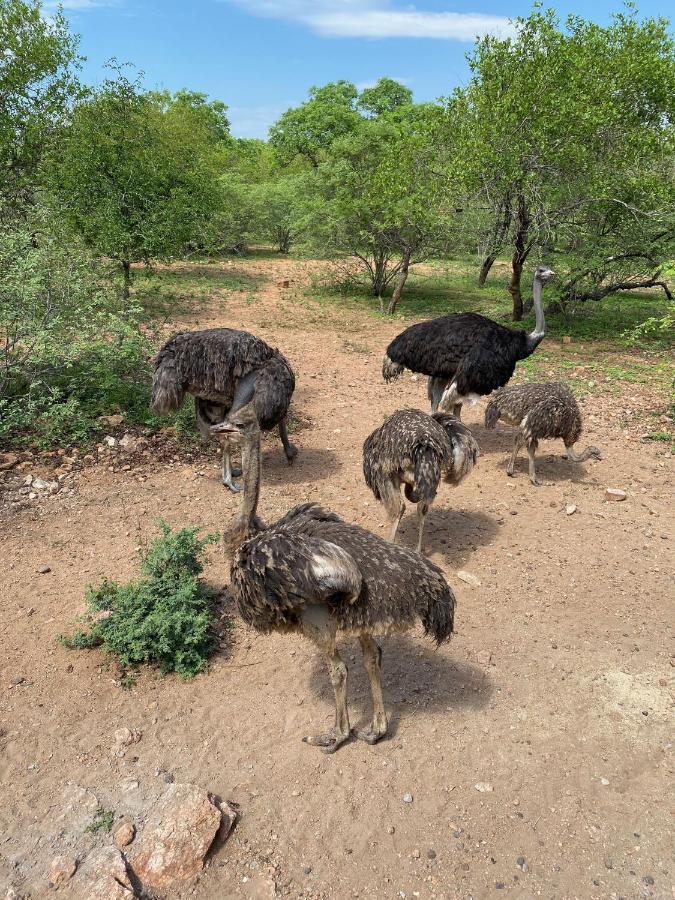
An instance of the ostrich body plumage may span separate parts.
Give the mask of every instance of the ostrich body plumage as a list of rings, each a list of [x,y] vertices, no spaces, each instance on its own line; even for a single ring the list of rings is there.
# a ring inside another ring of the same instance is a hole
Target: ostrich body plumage
[[[309,737],[305,740],[331,753],[350,737],[347,703],[347,669],[335,647],[338,632],[359,637],[373,697],[373,721],[356,735],[373,744],[387,732],[387,722],[381,690],[381,652],[373,637],[407,629],[420,620],[427,634],[439,643],[449,638],[453,630],[455,598],[440,569],[415,552],[389,543],[361,527],[345,522],[336,515],[310,503],[297,506],[271,526],[265,526],[256,516],[260,485],[260,430],[248,407],[231,416],[228,427],[240,431],[244,463],[244,489],[242,505],[231,533],[225,535],[225,550],[231,560],[231,590],[243,620],[260,632],[293,631],[306,635],[325,655],[335,693],[336,711],[335,727],[327,734]]]
[[[471,471],[479,456],[479,448],[470,431],[453,416],[446,413],[436,413],[431,416],[416,409],[404,409],[396,412],[367,437],[363,447],[363,468],[365,480],[377,499],[384,504],[387,513],[391,541],[395,538],[405,507],[400,491],[402,485],[406,498],[417,505],[419,532],[417,550],[421,553],[425,518],[434,500],[441,480],[456,485]]]
[[[550,269],[540,266],[535,270],[533,296],[536,319],[535,329],[530,333],[507,327],[476,313],[467,312],[450,314],[411,326],[400,334],[389,344],[384,357],[382,371],[385,382],[398,377],[405,368],[429,376],[429,394],[432,410],[452,411],[459,417],[463,402],[472,402],[506,384],[512,376],[517,362],[533,353],[543,338],[545,331],[545,321],[541,298],[542,286],[555,275]]]
[[[575,462],[582,462],[591,457],[602,458],[598,448],[590,446],[580,453],[574,450],[574,445],[580,438],[583,429],[581,413],[577,402],[569,387],[559,382],[546,383],[529,383],[504,387],[491,396],[485,412],[485,424],[487,428],[494,428],[500,419],[518,428],[513,453],[506,472],[512,476],[518,451],[523,445],[527,445],[530,462],[530,477],[533,484],[539,484],[535,470],[535,454],[539,440],[548,439],[563,439],[566,448],[567,456]]]
[[[187,392],[194,396],[198,429],[204,437],[218,440],[223,445],[223,482],[233,490],[238,489],[232,480],[229,437],[213,434],[212,427],[224,421],[233,408],[252,402],[260,427],[267,432],[277,425],[287,458],[291,463],[297,452],[288,440],[285,420],[295,386],[295,377],[289,363],[281,353],[250,333],[227,328],[215,328],[199,331],[178,333],[163,346],[156,356],[151,405],[156,414],[164,415],[179,408]]]

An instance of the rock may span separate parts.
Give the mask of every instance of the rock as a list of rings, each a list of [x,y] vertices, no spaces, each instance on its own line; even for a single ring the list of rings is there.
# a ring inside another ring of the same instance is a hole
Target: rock
[[[131,864],[146,890],[162,890],[177,881],[188,879],[202,870],[204,857],[212,843],[224,817],[227,831],[231,830],[237,815],[226,803],[219,809],[206,791],[193,784],[175,783],[170,785],[151,810],[145,827],[134,843],[129,855]]]
[[[55,887],[60,887],[68,883],[77,870],[77,862],[72,856],[56,856],[51,864],[49,874],[49,883]]]
[[[99,849],[90,854],[81,865],[78,878],[73,884],[73,894],[80,900],[129,900],[137,896],[130,882],[124,860],[119,851],[110,845]]]
[[[562,336],[562,341],[563,345],[570,345],[571,343],[571,336],[567,335]]]
[[[118,443],[117,439],[111,436],[105,436],[104,438],[104,442],[107,446],[112,448],[116,447]]]
[[[403,797],[403,802],[406,803],[412,803],[413,801],[413,797],[411,793],[405,793]]]
[[[426,854],[428,859],[431,860],[435,859],[437,855],[435,850],[431,848],[427,850],[427,854]]]
[[[133,435],[126,433],[119,442],[120,447],[126,450],[132,450],[136,449],[136,441]]]
[[[114,734],[114,742],[110,752],[114,755],[120,757],[124,756],[129,746],[141,740],[142,734],[140,731],[132,730],[127,727],[123,727],[116,730]]]
[[[41,477],[35,477],[32,482],[32,487],[36,490],[44,490],[48,488],[50,483],[46,482]]]
[[[129,845],[134,840],[135,834],[135,829],[133,823],[128,820],[124,820],[117,828],[114,833],[114,838],[116,846],[120,849]]]
[[[412,858],[415,859],[419,859],[421,856],[421,852],[419,848],[414,848],[411,854]]]
[[[601,777],[600,779],[600,783],[604,786],[606,786],[610,783],[608,779],[604,777]]]
[[[530,869],[526,860],[522,855],[516,859],[516,865],[524,872],[526,872]]]
[[[112,427],[116,427],[122,424],[124,420],[124,416],[120,414],[112,414],[114,415],[101,416],[99,417],[101,421],[105,421]]]
[[[21,676],[16,676],[11,679],[10,684],[13,686],[17,686],[25,682],[25,677]]]
[[[574,514],[577,510],[577,506],[573,504],[570,504],[565,507],[565,513],[569,516]]]
[[[477,653],[476,659],[479,664],[483,666],[487,666],[491,663],[492,656],[490,652],[486,650],[484,650]]]
[[[482,793],[493,792],[493,787],[491,783],[484,782],[480,782],[474,785],[476,790]]]
[[[24,480],[23,483],[24,486],[29,487],[32,485],[33,480],[33,476],[31,475],[27,475]]]
[[[627,496],[626,492],[620,489],[610,488],[605,489],[605,500],[617,502],[626,500]]]
[[[19,460],[18,455],[11,453],[0,454],[0,471],[6,471],[12,468]]]
[[[476,576],[468,572],[463,570],[459,570],[456,574],[459,579],[468,584],[474,586],[480,586],[481,582]]]

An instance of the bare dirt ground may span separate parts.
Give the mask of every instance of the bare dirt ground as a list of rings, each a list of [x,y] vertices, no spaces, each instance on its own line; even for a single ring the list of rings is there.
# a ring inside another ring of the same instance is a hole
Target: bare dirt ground
[[[457,635],[437,651],[417,632],[384,641],[383,675],[391,735],[374,748],[356,740],[329,757],[300,740],[333,719],[332,689],[313,647],[294,636],[256,636],[234,615],[230,637],[207,674],[187,683],[145,668],[129,691],[122,688],[114,663],[99,651],[69,652],[54,640],[82,612],[84,586],[104,575],[126,580],[137,572],[135,549],[155,536],[157,519],[219,531],[231,521],[239,500],[220,486],[214,447],[192,456],[168,451],[126,457],[116,450],[69,481],[71,493],[5,505],[2,510],[0,805],[0,879],[9,897],[51,897],[46,874],[55,854],[112,842],[107,832],[84,833],[94,804],[142,823],[145,810],[171,779],[194,782],[240,807],[240,821],[226,842],[216,842],[202,875],[166,898],[457,898],[482,897],[611,898],[671,897],[673,881],[668,793],[672,751],[667,719],[672,709],[673,458],[666,445],[641,442],[640,427],[623,429],[627,411],[664,402],[634,385],[612,400],[591,393],[583,399],[587,440],[601,447],[606,458],[577,466],[561,458],[558,444],[541,446],[539,472],[546,485],[531,487],[522,457],[516,480],[504,475],[513,436],[509,428],[482,429],[483,403],[465,414],[483,450],[476,470],[458,489],[442,488],[427,525],[427,550],[444,571],[458,598]],[[213,288],[213,300],[165,328],[229,325],[252,330],[287,354],[299,375],[295,399],[297,463],[288,469],[277,438],[265,438],[261,514],[269,521],[300,501],[314,500],[379,533],[384,518],[361,476],[361,445],[366,435],[397,407],[426,405],[424,379],[382,383],[381,352],[404,323],[377,321],[359,312],[324,308],[296,294],[312,264],[258,259],[240,267],[266,276],[254,299]],[[357,647],[345,644],[352,725],[369,716],[369,694]],[[123,757],[111,753],[114,731],[123,725],[143,733]],[[216,547],[205,575],[213,585],[226,586],[228,569]],[[401,541],[414,546],[417,519],[407,512]],[[626,489],[626,502],[605,502],[606,486]],[[479,578],[480,586],[467,585],[455,574],[463,568]],[[34,463],[32,474],[51,475],[47,464]]]

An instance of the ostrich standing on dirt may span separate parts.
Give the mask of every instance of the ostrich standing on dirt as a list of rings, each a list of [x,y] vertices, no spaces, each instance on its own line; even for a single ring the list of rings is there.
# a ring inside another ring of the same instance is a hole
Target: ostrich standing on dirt
[[[286,423],[286,417],[295,385],[294,374],[288,362],[280,352],[248,332],[225,328],[215,328],[201,331],[178,333],[165,344],[156,356],[151,405],[156,414],[164,415],[179,408],[186,392],[195,396],[197,425],[201,434],[207,438],[217,437],[222,446],[223,458],[222,483],[233,491],[242,490],[233,480],[233,475],[241,473],[232,469],[229,436],[224,433],[215,436],[210,428],[252,400],[260,427],[267,432],[277,425],[288,463],[292,463],[298,450],[289,442]]]
[[[454,313],[411,326],[396,337],[388,346],[383,362],[383,376],[386,382],[394,379],[406,368],[429,376],[428,391],[433,413],[439,409],[461,415],[462,404],[468,401],[475,404],[479,396],[488,394],[507,383],[513,374],[517,361],[525,358],[533,353],[545,335],[545,320],[541,297],[542,286],[554,276],[554,271],[541,265],[534,272],[533,298],[535,313],[535,329],[529,334],[519,329],[511,329],[481,315],[473,313]]]
[[[453,416],[445,413],[435,413],[431,416],[418,410],[406,409],[394,413],[385,423],[369,435],[363,446],[363,469],[366,483],[386,508],[390,530],[390,540],[394,542],[405,507],[400,491],[403,484],[406,498],[417,505],[419,528],[417,551],[422,552],[425,518],[434,499],[441,479],[456,486],[471,471],[479,456],[479,448],[470,431]]]
[[[335,727],[329,732],[303,739],[331,754],[351,736],[347,704],[347,669],[335,646],[338,630],[359,638],[372,693],[373,718],[370,726],[356,732],[357,737],[373,744],[386,734],[387,722],[381,687],[381,651],[373,636],[408,630],[420,618],[425,630],[439,644],[450,637],[453,627],[455,599],[440,570],[417,553],[392,544],[362,528],[342,521],[338,516],[309,502],[295,507],[274,524],[266,528],[256,516],[260,482],[260,433],[256,417],[248,406],[229,416],[215,431],[240,432],[244,473],[243,503],[231,532],[225,535],[225,548],[231,560],[231,588],[243,620],[260,632],[299,632],[311,640],[325,654],[335,695],[336,711]]]
[[[494,428],[499,419],[518,427],[513,452],[507,467],[507,474],[513,477],[516,458],[521,447],[526,444],[529,457],[529,476],[533,485],[541,485],[535,473],[535,454],[539,440],[560,438],[564,441],[567,456],[575,462],[582,462],[591,457],[601,459],[601,452],[597,447],[589,446],[581,453],[577,453],[572,446],[581,438],[582,424],[580,409],[574,396],[566,385],[556,382],[552,383],[533,383],[504,387],[491,398],[485,411],[485,424],[487,428]]]

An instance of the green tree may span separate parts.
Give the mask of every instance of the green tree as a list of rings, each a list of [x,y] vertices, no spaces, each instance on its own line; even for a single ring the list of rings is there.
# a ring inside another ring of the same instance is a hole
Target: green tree
[[[485,253],[479,279],[483,282],[497,254],[510,243],[512,272],[510,282],[514,319],[520,319],[525,311],[520,281],[524,265],[532,253],[556,256],[555,266],[563,271],[560,294],[571,296],[569,286],[583,284],[589,297],[658,279],[665,236],[673,234],[672,169],[661,162],[672,157],[675,92],[675,58],[666,20],[638,20],[633,12],[615,16],[607,27],[570,16],[562,29],[554,12],[535,9],[527,19],[520,20],[516,37],[504,39],[487,36],[480,40],[470,61],[473,76],[467,88],[456,92],[450,104],[453,108],[454,176],[464,180],[466,194],[484,212],[473,220],[484,230],[476,236]],[[650,260],[651,279],[625,277],[629,259],[640,260],[638,271]],[[664,177],[659,186],[656,171]]]
[[[396,80],[384,76],[372,87],[363,89],[358,98],[358,107],[368,115],[376,117],[390,113],[398,108],[412,103],[413,96],[411,90]]]
[[[15,216],[34,202],[39,164],[51,134],[80,90],[76,75],[80,61],[77,52],[78,39],[70,35],[63,14],[59,11],[48,21],[42,18],[39,0],[0,0],[0,203],[3,217]]]
[[[270,129],[270,143],[283,163],[290,163],[297,157],[301,157],[316,168],[325,157],[335,140],[352,132],[358,127],[361,117],[356,108],[358,92],[352,82],[338,81],[319,87],[311,87],[310,98],[298,107],[287,110]]]
[[[96,253],[116,261],[123,270],[125,298],[129,293],[132,263],[172,257],[188,244],[201,245],[208,234],[210,222],[222,201],[214,151],[221,136],[213,131],[213,115],[200,104],[158,101],[157,95],[142,93],[138,81],[130,81],[118,70],[116,78],[108,80],[76,106],[52,156],[50,165],[53,196],[66,224]]]
[[[251,193],[256,209],[256,226],[259,237],[273,242],[280,253],[288,253],[292,245],[297,239],[302,230],[303,199],[308,188],[308,179],[304,174],[292,175],[287,174],[275,179],[251,186]]]
[[[444,180],[433,170],[439,155],[434,137],[441,109],[429,107],[424,116],[413,116],[410,121],[391,122],[384,119],[363,120],[355,133],[335,142],[326,161],[319,170],[308,223],[313,242],[330,256],[356,262],[384,311],[384,294],[393,284],[393,292],[387,306],[387,313],[394,313],[411,267],[445,246],[452,212],[446,205]]]

